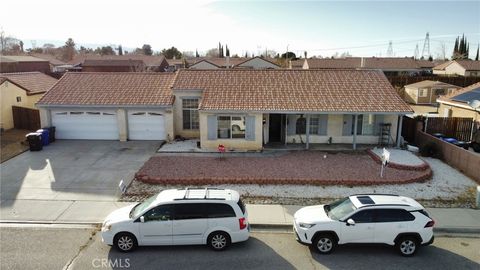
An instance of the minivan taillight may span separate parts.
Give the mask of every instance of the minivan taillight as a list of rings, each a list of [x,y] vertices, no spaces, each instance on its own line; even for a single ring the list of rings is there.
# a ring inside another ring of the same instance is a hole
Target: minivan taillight
[[[428,222],[425,226],[425,228],[432,227],[434,226],[435,222],[436,221],[432,220]]]
[[[240,230],[242,230],[246,228],[247,226],[247,222],[246,218],[240,218],[239,220],[239,224]]]

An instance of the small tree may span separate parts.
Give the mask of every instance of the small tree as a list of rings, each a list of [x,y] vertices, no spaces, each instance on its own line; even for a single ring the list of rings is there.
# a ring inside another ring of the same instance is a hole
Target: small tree
[[[160,52],[168,59],[173,59],[173,58],[177,59],[181,59],[182,57],[182,53],[176,48],[172,46],[172,47],[168,49],[164,49]]]
[[[145,44],[141,47],[143,48],[141,49],[144,55],[153,55],[153,51],[151,45],[147,44]]]
[[[123,55],[123,50],[122,45],[119,45],[117,49],[118,51],[118,55]]]
[[[72,38],[68,38],[68,39],[63,47],[63,60],[68,61],[72,60],[76,52],[75,45],[76,47],[76,45]]]

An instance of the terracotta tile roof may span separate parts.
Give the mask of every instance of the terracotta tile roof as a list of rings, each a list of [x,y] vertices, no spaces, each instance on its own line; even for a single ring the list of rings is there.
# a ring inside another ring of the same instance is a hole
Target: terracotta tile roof
[[[449,94],[440,97],[436,100],[443,101],[447,101],[452,103],[465,104],[465,103],[460,102],[452,100],[455,97],[461,94],[471,91],[475,89],[480,88],[480,82],[473,84],[464,88],[458,89]]]
[[[199,107],[203,110],[265,111],[328,112],[398,112],[403,113],[412,112],[411,108],[401,99],[383,74],[379,71],[347,70],[288,70],[284,69],[268,70],[188,70],[179,71],[173,87],[174,90],[203,89],[203,97]]]
[[[424,80],[419,82],[407,85],[405,85],[405,87],[414,88],[418,88],[433,87],[452,88],[461,88],[458,86],[446,83],[439,81]]]
[[[434,68],[433,66],[433,70],[443,70],[454,61],[447,61],[445,62],[440,64],[435,66]]]
[[[255,57],[247,59],[242,62],[236,64],[234,67],[240,66],[246,64],[247,62],[257,58],[272,64],[278,67],[280,67],[277,63],[276,59],[274,58],[267,57],[267,58],[256,56]]]
[[[1,56],[1,61],[5,61],[5,59],[7,59],[14,62],[47,62],[47,60],[38,58],[36,57],[24,55],[18,55],[14,56],[12,55],[5,56]]]
[[[470,71],[480,71],[480,61],[468,60],[455,60],[456,62],[467,70]]]
[[[58,59],[53,55],[49,54],[37,53],[32,53],[31,56],[46,60],[50,62],[50,64],[56,66],[65,65],[66,63]]]
[[[291,67],[294,69],[298,69],[299,67],[299,69],[303,68],[303,65],[305,61],[305,59],[301,59],[299,60],[295,60],[291,61]]]
[[[135,66],[143,66],[144,64],[145,63],[141,60],[127,59],[100,59],[102,60],[94,59],[85,59],[82,66],[85,67],[109,66],[124,66],[128,67]]]
[[[206,61],[217,66],[222,67],[226,67],[226,58],[222,58],[204,57],[201,57],[197,58],[193,58],[188,60],[190,66],[202,61]],[[251,59],[252,58],[236,57],[230,57],[230,61],[229,59],[230,66],[234,66]]]
[[[35,94],[44,93],[48,91],[58,80],[45,74],[40,72],[24,72],[22,73],[0,73],[0,78],[3,78],[3,81],[7,80],[26,90],[28,94]]]
[[[435,60],[431,61],[427,60],[423,60],[419,59],[421,60],[415,60],[417,64],[420,68],[432,68],[439,65],[444,63],[448,61],[439,60]]]
[[[143,61],[146,66],[159,66],[166,58],[162,55],[157,56],[139,55],[106,55],[103,56],[99,55],[94,55],[87,54],[83,55],[76,55],[74,59],[68,62],[68,63],[73,65],[82,64],[87,60],[108,61],[114,60],[118,60],[129,61],[127,60]]]
[[[359,68],[361,63],[360,58],[340,58],[336,59],[326,58],[312,58],[306,60],[308,65],[309,69],[352,69]]]
[[[173,97],[171,87],[175,78],[175,73],[141,73],[127,72],[123,73],[115,72],[110,73],[106,72],[67,72],[50,90],[38,103],[40,105],[145,105],[168,106],[173,104]]]
[[[369,57],[364,59],[364,68],[379,69],[386,70],[384,69],[395,70],[404,69],[409,70],[416,69],[420,69],[420,67],[414,59],[410,58],[396,58],[376,57]],[[362,68],[362,66],[359,67]]]

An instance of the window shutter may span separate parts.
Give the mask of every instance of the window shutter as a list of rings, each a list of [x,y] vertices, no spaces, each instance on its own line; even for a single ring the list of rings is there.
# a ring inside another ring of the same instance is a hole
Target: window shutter
[[[324,114],[320,114],[322,115],[319,115],[319,122],[318,131],[318,135],[327,135],[328,121],[328,115]]]
[[[250,141],[254,141],[255,139],[255,116],[246,116],[246,130],[245,139]]]
[[[351,136],[352,134],[352,127],[353,115],[347,114],[346,113],[343,117],[343,128],[342,135],[345,136]]]
[[[217,116],[215,115],[209,115],[207,118],[207,130],[208,136],[207,134],[208,140],[216,140],[217,138]]]

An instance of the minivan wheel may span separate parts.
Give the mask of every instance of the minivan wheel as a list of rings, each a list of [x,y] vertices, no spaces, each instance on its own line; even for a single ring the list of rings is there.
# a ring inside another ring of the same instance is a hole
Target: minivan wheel
[[[117,250],[121,251],[122,252],[128,252],[134,250],[137,246],[137,242],[136,237],[129,233],[121,233],[117,235],[116,235],[114,240],[114,244]]]
[[[214,232],[209,235],[207,243],[208,243],[209,247],[216,251],[221,251],[226,249],[231,243],[231,242],[230,238],[228,234],[224,232]]]
[[[335,238],[330,235],[326,234],[328,235],[323,235],[317,236],[314,240],[312,244],[316,251],[317,251],[321,254],[328,254],[332,252],[335,248],[337,243],[336,242]]]
[[[416,238],[408,236],[410,237],[404,237],[399,240],[396,245],[398,250],[402,256],[408,257],[413,256],[416,252],[418,248],[418,242]]]

